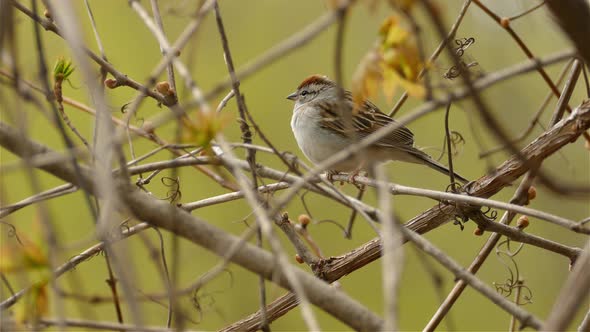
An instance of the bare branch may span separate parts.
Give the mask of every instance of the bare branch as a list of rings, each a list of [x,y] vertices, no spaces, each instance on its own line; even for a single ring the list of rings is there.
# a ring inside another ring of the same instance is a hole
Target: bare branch
[[[582,303],[588,299],[590,287],[590,241],[588,241],[581,256],[577,260],[572,270],[555,302],[552,310],[542,328],[545,331],[562,331],[567,329],[577,310],[581,307],[583,307]]]
[[[463,280],[458,280],[455,285],[444,301],[423,330],[428,331],[434,331],[448,312],[458,298],[463,292],[467,285]],[[492,233],[485,244],[468,268],[468,271],[474,274],[478,272],[479,269],[497,244],[501,237],[500,233]],[[534,178],[535,170],[533,169],[527,173],[517,189],[510,202],[514,204],[523,205],[528,201],[528,191]],[[507,211],[501,218],[500,223],[508,225],[517,214]]]
[[[172,332],[177,330],[163,327],[146,327],[142,326],[125,324],[105,322],[101,321],[89,321],[68,319],[61,322],[54,319],[41,319],[40,323],[48,327],[55,326],[63,323],[65,327],[76,328],[83,328],[97,330],[104,330],[111,331],[115,330],[120,331],[153,332]],[[186,331],[191,331],[189,330],[183,330]]]
[[[590,126],[590,103],[586,102],[565,119],[555,126],[548,132],[543,134],[521,151],[522,155],[533,162],[539,163],[545,158],[567,144],[573,141]],[[319,272],[327,282],[332,282],[352,272],[365,266],[381,257],[382,246],[380,238],[376,238],[343,255],[331,258],[325,262]],[[495,171],[470,184],[470,195],[477,197],[491,197],[530,169],[515,156],[514,156],[507,161],[498,166]],[[457,212],[454,206],[450,205],[441,206],[436,205],[408,221],[405,226],[409,229],[419,234],[423,234],[435,229],[449,221]],[[287,294],[271,303],[267,309],[269,316],[269,320],[276,319],[297,305],[292,295]],[[243,320],[226,327],[227,330],[241,330],[260,320],[258,311]],[[275,178],[281,178],[278,173]]]
[[[192,216],[186,212],[167,203],[156,199],[145,193],[133,188],[124,182],[119,182],[117,188],[127,208],[140,220],[148,221],[151,225],[167,229],[200,245],[218,255],[224,256],[227,249],[241,240],[236,237],[227,233],[212,225]],[[298,280],[310,301],[353,328],[360,330],[376,330],[381,328],[382,320],[365,307],[342,292],[335,292],[329,285],[294,267],[289,269],[292,276]],[[247,269],[259,274],[285,288],[289,289],[291,284],[281,269],[277,269],[273,255],[252,245],[246,243],[231,260]],[[28,140],[21,140],[14,130],[0,121],[0,144],[20,156],[27,152],[34,154],[48,152],[48,148]],[[76,178],[71,166],[61,164],[46,166],[42,169],[66,181],[76,183]],[[82,167],[83,183],[76,184],[89,189],[93,193],[95,189],[88,169]]]
[[[568,36],[573,42],[583,58],[585,63],[590,63],[590,46],[587,41],[587,37],[590,33],[590,7],[586,1],[580,0],[547,0],[547,5],[550,10],[555,16],[558,22]]]

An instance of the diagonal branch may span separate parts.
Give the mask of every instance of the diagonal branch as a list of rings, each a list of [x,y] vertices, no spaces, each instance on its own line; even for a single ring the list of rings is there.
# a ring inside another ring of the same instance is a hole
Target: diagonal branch
[[[552,310],[547,319],[546,323],[542,328],[546,331],[555,331],[566,330],[569,324],[580,307],[583,307],[583,302],[588,299],[590,284],[590,240],[586,245],[583,253],[578,259],[574,267],[572,272],[567,279],[556,301]]]
[[[121,209],[126,208],[138,219],[147,222],[153,226],[161,227],[187,239],[220,256],[225,256],[227,250],[241,240],[237,237],[226,232],[189,214],[185,211],[160,200],[129,185],[126,181],[121,180],[117,182],[116,189],[122,200],[117,208]],[[298,280],[310,302],[316,305],[351,327],[357,330],[380,330],[383,323],[381,319],[357,301],[349,297],[343,292],[335,291],[331,286],[309,274],[297,268],[290,268],[292,276]],[[232,257],[231,261],[255,273],[262,275],[268,280],[272,281],[284,288],[290,289],[290,284],[285,275],[278,267],[272,254],[246,242],[238,252]],[[0,145],[19,156],[53,152],[48,147],[21,137],[14,128],[0,121]],[[89,168],[81,167],[80,173],[82,179],[79,184],[72,166],[62,163],[44,165],[41,169],[64,180],[86,188],[92,193],[96,193],[96,188]]]
[[[564,31],[573,42],[578,50],[583,59],[586,63],[590,63],[590,45],[588,42],[588,37],[590,34],[590,6],[587,1],[581,0],[547,0],[547,6],[553,14]]]
[[[530,162],[525,164],[519,156],[514,156],[497,167],[495,171],[469,184],[471,196],[489,198],[530,170],[527,164],[537,164],[569,143],[574,141],[586,130],[590,127],[590,102],[586,101],[573,111],[571,115],[540,136],[519,152]],[[374,239],[343,255],[328,259],[320,263],[320,270],[316,272],[326,281],[333,282],[352,272],[361,268],[381,257],[382,244],[379,238]],[[441,226],[450,220],[457,212],[455,206],[449,205],[436,205],[408,221],[405,225],[408,229],[420,234],[426,233]],[[289,293],[284,295],[271,303],[267,309],[267,318],[270,322],[280,317],[297,305],[294,295]],[[236,331],[251,330],[260,324],[260,312],[257,312],[227,327],[221,331]]]

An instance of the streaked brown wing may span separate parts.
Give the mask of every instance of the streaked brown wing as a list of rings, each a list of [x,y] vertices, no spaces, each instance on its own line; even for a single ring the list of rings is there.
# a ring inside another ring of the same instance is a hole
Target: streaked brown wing
[[[381,112],[374,104],[369,101],[365,101],[363,109],[355,113],[352,118],[353,124],[353,129],[360,139],[369,135],[381,128],[395,122],[392,118]],[[338,107],[329,102],[325,101],[319,103],[319,107],[321,107],[323,120],[321,126],[334,131],[340,133],[344,136],[346,131],[343,117],[336,113]],[[376,145],[402,147],[412,147],[414,142],[413,133],[407,128],[402,126],[377,142]],[[345,100],[346,112],[352,112],[353,104],[350,92],[345,92]]]

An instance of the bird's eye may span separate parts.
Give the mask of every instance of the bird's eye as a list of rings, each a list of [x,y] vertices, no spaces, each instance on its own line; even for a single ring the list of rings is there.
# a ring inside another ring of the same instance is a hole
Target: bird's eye
[[[308,91],[303,91],[299,94],[302,96],[306,96],[308,93]]]

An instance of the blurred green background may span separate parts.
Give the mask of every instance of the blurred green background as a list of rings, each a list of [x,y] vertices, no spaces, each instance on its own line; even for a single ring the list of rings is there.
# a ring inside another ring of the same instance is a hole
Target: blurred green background
[[[306,76],[317,73],[334,76],[334,25],[305,46],[291,53],[244,80],[241,86],[249,109],[265,133],[280,150],[292,151],[303,158],[290,131],[291,102],[285,99]],[[220,5],[234,61],[238,68],[312,22],[329,9],[324,1],[259,0],[255,1],[225,0]],[[123,1],[102,0],[90,2],[109,61],[118,69],[139,82],[144,82],[161,56],[158,44],[135,12]],[[188,296],[179,301],[191,320],[187,328],[209,330],[217,329],[244,317],[258,309],[257,276],[231,264],[229,270],[198,292],[201,312],[194,308]],[[412,245],[406,245],[399,304],[400,329],[419,330],[423,328],[453,285],[453,276],[432,260],[416,253]],[[486,100],[506,130],[516,136],[526,127],[548,90],[538,73],[530,73],[493,87],[484,93]],[[515,259],[522,277],[533,294],[532,302],[524,308],[542,318],[546,317],[568,272],[568,259],[527,245]],[[477,7],[472,5],[456,37],[474,37],[477,41],[469,50],[484,72],[490,72],[525,60],[525,56],[510,37]],[[96,242],[94,226],[81,192],[51,200],[47,205],[63,251],[58,254],[60,263]],[[209,14],[188,46],[182,51],[181,59],[190,66],[196,83],[206,92],[228,75],[213,14]],[[498,153],[485,160],[479,159],[475,131],[485,148],[497,145],[479,119],[473,107],[467,102],[453,108],[452,129],[461,132],[467,142],[455,162],[455,169],[465,177],[477,178],[506,158],[506,153]],[[371,10],[362,1],[352,8],[345,33],[343,73],[346,87],[361,58],[373,44],[380,24],[393,11],[383,3]],[[510,316],[473,290],[467,289],[439,328],[462,330],[506,330]],[[513,23],[514,28],[534,53],[539,56],[562,50],[569,45],[546,12],[541,9]],[[9,121],[18,113],[27,115],[32,138],[63,151],[64,146],[53,125],[36,110],[18,100],[8,85],[2,84],[0,110],[3,121]],[[474,225],[470,221],[463,232],[449,224],[426,235],[429,240],[466,267],[471,262],[487,238],[473,236]],[[590,184],[590,161],[581,139],[546,160],[543,170],[569,183]],[[119,245],[130,260],[126,265],[133,274],[137,294],[162,292],[163,286],[154,263],[141,240],[136,236]],[[343,291],[382,315],[381,262],[374,263],[340,280]],[[80,294],[109,296],[104,257],[96,256],[58,280],[60,287]],[[338,228],[328,223],[311,226],[310,231],[326,256],[341,255],[373,238],[375,234],[367,224],[358,218],[351,241],[346,239]],[[246,227],[242,220],[253,223],[247,203],[237,201],[194,211],[194,215],[234,234],[241,234]],[[193,244],[180,240],[178,287],[185,287],[214,266],[219,258]],[[587,197],[560,197],[540,187],[538,197],[530,206],[574,220],[583,219],[590,214]],[[424,167],[393,163],[388,166],[390,180],[405,185],[440,190],[446,189],[445,177]],[[25,79],[37,82],[37,63],[31,20],[17,12],[16,30],[20,69]],[[432,155],[439,155],[444,135],[444,112],[440,110],[409,125],[416,136],[416,143]],[[183,204],[227,192],[191,167],[179,171]],[[197,4],[187,1],[161,1],[165,31],[170,40],[175,40],[190,19]],[[9,204],[34,194],[25,171],[2,171],[2,205]],[[315,221],[330,219],[345,225],[350,212],[331,201],[309,193],[305,199]],[[114,306],[110,302],[93,305],[67,298],[66,309],[70,317],[116,321]],[[585,238],[531,217],[529,232],[574,246],[581,246]],[[435,204],[431,199],[397,196],[392,199],[395,210],[405,221]],[[165,301],[144,300],[140,306],[145,324],[162,326],[166,320]],[[4,219],[15,226],[18,233],[29,236],[39,211],[29,206]],[[510,273],[499,259],[490,257],[478,275],[485,283],[504,282]],[[42,31],[48,61],[53,62],[58,56],[71,57],[67,45],[52,33]],[[119,109],[137,93],[127,87],[106,91],[113,115],[123,117]],[[64,85],[64,95],[92,104],[79,72],[75,72],[70,84]],[[77,128],[88,139],[92,138],[93,118],[66,105],[66,111]],[[515,15],[532,5],[527,1],[486,1],[502,16]],[[294,310],[271,325],[274,330],[300,330],[306,328],[298,310]],[[231,141],[240,141],[235,100],[231,100],[224,112],[232,118],[224,132]],[[416,16],[422,27],[427,55],[433,51],[439,40],[419,9]],[[88,47],[98,52],[83,2],[75,2]],[[168,110],[148,99],[141,108],[134,125]],[[463,1],[439,1],[441,12],[450,25]],[[315,309],[324,330],[347,330],[346,325]],[[164,197],[167,190],[158,179],[171,173],[163,172],[147,187],[157,197]],[[59,185],[62,181],[36,171],[44,190]],[[295,200],[285,209],[293,219],[305,211],[300,200]],[[156,145],[136,138],[134,147],[138,156],[149,151]],[[285,167],[275,158],[259,152],[259,162],[281,169]],[[8,275],[13,287],[22,288],[31,281],[21,275]],[[286,292],[271,283],[266,283],[269,301]],[[378,97],[373,101],[386,112],[397,101]],[[173,141],[174,123],[156,131],[162,137]],[[15,241],[6,226],[0,226],[2,244]],[[569,105],[578,105],[584,98],[583,89],[579,86]],[[5,150],[0,150],[3,165],[14,163],[16,158]],[[516,187],[507,189],[493,198],[507,202]],[[409,100],[399,115],[407,114],[421,101]],[[189,95],[177,74],[179,93],[185,102]],[[433,75],[441,76],[448,61],[442,59]],[[561,64],[546,69],[553,79],[561,69]],[[439,289],[433,282],[432,270],[444,280]],[[162,152],[147,161],[170,159],[169,153]],[[552,101],[542,120],[547,123],[556,100]],[[375,206],[375,193],[369,190],[365,200]],[[145,231],[154,245],[158,243],[154,231]],[[169,234],[165,234],[167,254],[171,254]],[[215,108],[227,90],[210,103]],[[342,188],[350,194],[356,194],[349,184]],[[542,131],[537,127],[525,143]],[[130,313],[124,311],[125,322],[130,322]],[[284,240],[286,250],[294,254],[290,245]],[[588,310],[581,308],[576,321]],[[7,289],[2,288],[2,298],[8,297]],[[253,142],[263,144],[256,136]]]

